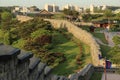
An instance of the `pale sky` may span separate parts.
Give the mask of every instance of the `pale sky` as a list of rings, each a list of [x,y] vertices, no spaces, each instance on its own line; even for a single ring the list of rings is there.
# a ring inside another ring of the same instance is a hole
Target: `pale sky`
[[[120,6],[120,0],[0,0],[0,6],[34,6],[32,5],[36,6],[41,9],[44,8],[45,3],[46,4],[55,4],[61,7],[67,4],[77,5],[78,6],[83,7],[87,6],[87,7],[91,4],[96,5],[94,6],[101,5],[116,6]]]

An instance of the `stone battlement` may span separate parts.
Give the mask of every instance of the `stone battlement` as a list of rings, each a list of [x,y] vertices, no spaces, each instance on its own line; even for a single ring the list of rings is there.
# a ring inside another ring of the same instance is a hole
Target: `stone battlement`
[[[8,45],[0,44],[0,80],[79,80],[83,78],[83,76],[88,76],[83,80],[89,80],[89,79],[91,75],[86,75],[86,73],[89,74],[91,74],[94,70],[92,65],[90,64],[88,65],[82,70],[77,73],[75,73],[71,75],[68,77],[55,75],[50,72],[52,72],[52,68],[51,68],[44,63],[41,62],[40,59],[35,57],[31,52],[27,52],[13,47]]]

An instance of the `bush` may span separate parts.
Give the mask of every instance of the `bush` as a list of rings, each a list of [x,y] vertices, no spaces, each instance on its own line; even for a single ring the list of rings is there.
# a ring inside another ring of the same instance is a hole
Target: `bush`
[[[46,61],[48,65],[52,65],[56,63],[58,63],[58,64],[65,61],[66,59],[63,53],[59,53],[55,52],[57,53],[47,53],[44,58],[45,58],[45,62]]]
[[[82,59],[81,61],[82,54],[80,54],[76,56],[76,62],[78,65],[82,64]]]
[[[118,24],[114,25],[111,25],[113,26],[109,29],[112,31],[120,31],[120,25]]]

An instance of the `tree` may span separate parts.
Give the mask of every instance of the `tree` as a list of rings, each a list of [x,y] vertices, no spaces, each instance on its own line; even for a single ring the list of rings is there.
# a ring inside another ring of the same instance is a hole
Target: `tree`
[[[5,22],[13,20],[12,19],[12,14],[8,12],[3,12],[1,15],[1,17],[2,21],[6,21]]]
[[[6,32],[8,33],[5,33],[4,38],[4,43],[8,45],[10,45],[12,41],[10,32]]]
[[[63,12],[64,14],[76,17],[79,15],[79,12],[75,11],[76,10],[64,9]]]
[[[86,22],[91,20],[92,18],[91,14],[83,14],[82,17],[83,21],[87,21]]]
[[[1,29],[5,31],[10,30],[10,27],[11,23],[10,23],[12,20],[12,14],[8,12],[2,12],[1,15]]]
[[[109,53],[108,52],[109,56],[109,57],[112,61],[114,63],[118,66],[120,65],[120,45],[119,47],[120,43],[120,37],[119,36],[115,36],[114,35],[113,40],[116,45],[112,48],[111,49]]]
[[[114,36],[113,38],[113,42],[117,45],[119,45],[120,43],[120,37],[118,36]]]
[[[112,60],[112,62],[119,66],[120,62],[120,46],[114,46],[110,51],[108,54],[110,59]]]
[[[111,10],[109,9],[108,9],[104,11],[104,16],[107,18],[109,18],[113,16],[113,14]]]
[[[89,8],[85,10],[87,14],[88,13],[89,14],[90,13],[90,9]]]
[[[117,16],[115,17],[120,18],[120,12],[115,15]]]

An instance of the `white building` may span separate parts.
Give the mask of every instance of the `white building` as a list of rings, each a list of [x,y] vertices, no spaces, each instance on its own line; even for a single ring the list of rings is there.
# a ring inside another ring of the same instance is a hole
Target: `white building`
[[[49,11],[50,12],[59,12],[59,6],[54,5],[56,4],[50,5],[46,4],[45,6],[45,10]]]
[[[51,5],[46,4],[45,6],[45,10],[50,11],[48,12],[53,12],[53,6]]]
[[[102,10],[108,9],[107,8],[107,6],[105,5],[103,5]]]
[[[114,11],[115,14],[120,13],[120,9],[118,9]]]
[[[21,8],[20,12],[25,13],[26,13],[30,12],[29,8],[25,7],[22,7],[22,10]]]
[[[94,13],[94,5],[90,5],[90,12],[93,13]]]
[[[53,5],[53,12],[59,12],[59,6],[56,6],[54,3]]]
[[[70,5],[68,4],[64,6],[63,5],[63,10],[66,9],[70,9]]]
[[[68,5],[63,6],[63,10],[66,9],[74,10],[78,8],[77,7],[70,4],[66,4]]]
[[[17,6],[16,6],[14,10],[16,11],[20,11],[21,7]]]

